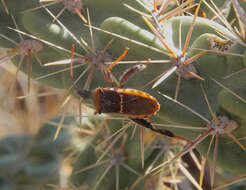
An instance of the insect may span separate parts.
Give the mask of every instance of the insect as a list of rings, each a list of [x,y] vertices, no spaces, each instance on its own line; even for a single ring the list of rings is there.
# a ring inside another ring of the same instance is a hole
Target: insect
[[[225,40],[216,36],[212,37],[209,39],[210,47],[213,50],[218,51],[216,52],[221,52],[223,53],[229,51],[234,44],[231,40]]]
[[[141,126],[149,129],[155,132],[166,136],[173,137],[189,142],[189,140],[182,137],[174,135],[173,133],[167,130],[163,129],[158,129],[154,127],[147,119],[156,114],[159,110],[160,106],[157,100],[152,96],[145,92],[139,90],[128,88],[123,88],[122,82],[123,84],[126,80],[128,78],[137,71],[142,70],[144,66],[136,65],[125,71],[121,77],[119,87],[110,88],[106,87],[99,87],[93,90],[79,89],[75,86],[73,75],[72,63],[71,61],[70,70],[70,74],[72,81],[73,86],[76,91],[78,95],[85,99],[91,99],[96,110],[95,114],[100,114],[104,113],[111,114],[118,114],[122,116],[130,119]],[[71,56],[72,60],[74,46],[73,45]],[[111,64],[115,66],[115,62]],[[107,76],[110,77],[110,75]]]

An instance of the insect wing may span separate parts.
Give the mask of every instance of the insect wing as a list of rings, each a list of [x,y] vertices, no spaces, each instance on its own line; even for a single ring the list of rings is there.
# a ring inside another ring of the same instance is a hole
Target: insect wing
[[[97,113],[115,113],[122,114],[129,117],[138,118],[144,118],[149,117],[156,113],[159,109],[159,104],[156,99],[144,92],[132,89],[124,89],[104,88],[99,88],[94,91],[94,104],[97,111]]]

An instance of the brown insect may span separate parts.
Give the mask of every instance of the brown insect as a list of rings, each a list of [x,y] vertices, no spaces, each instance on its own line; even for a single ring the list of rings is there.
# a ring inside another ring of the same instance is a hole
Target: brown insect
[[[153,131],[166,136],[173,137],[190,142],[190,141],[182,137],[174,135],[173,133],[167,130],[154,128],[150,121],[145,120],[156,114],[159,110],[160,106],[157,100],[152,96],[145,92],[139,90],[128,88],[123,88],[123,83],[133,74],[137,71],[140,71],[146,67],[143,65],[136,65],[132,67],[124,72],[120,79],[120,88],[116,87],[112,88],[104,87],[99,87],[93,90],[78,89],[75,85],[73,75],[72,63],[71,61],[70,73],[74,89],[75,89],[78,95],[85,99],[92,99],[93,103],[96,110],[96,114],[106,113],[111,114],[118,114],[125,117],[130,119],[141,126],[149,129]],[[74,50],[74,46],[73,45],[71,58],[72,60]],[[111,65],[115,65],[115,61],[114,63]],[[109,68],[112,68],[110,64]],[[110,77],[110,75],[107,76]]]
[[[211,49],[216,51],[219,52],[223,53],[227,52],[231,49],[233,45],[236,45],[230,40],[226,40],[221,38],[217,36],[213,36],[215,37],[211,37],[209,40],[210,46]]]

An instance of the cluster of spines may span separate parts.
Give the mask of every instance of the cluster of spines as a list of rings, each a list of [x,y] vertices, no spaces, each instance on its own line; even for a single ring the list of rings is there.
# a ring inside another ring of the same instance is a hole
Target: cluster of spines
[[[141,59],[152,59],[145,72],[134,77],[126,85],[132,88],[140,89],[143,85],[145,90],[157,96],[162,109],[157,115],[160,119],[157,118],[155,122],[161,123],[168,122],[173,124],[186,125],[195,125],[204,126],[204,121],[197,120],[189,113],[184,113],[186,108],[180,111],[177,100],[182,100],[183,103],[190,106],[190,110],[201,112],[206,121],[214,121],[218,120],[214,113],[229,116],[230,119],[236,120],[239,126],[235,136],[243,138],[244,118],[242,113],[245,109],[245,100],[241,97],[245,94],[240,86],[244,85],[243,80],[244,76],[236,76],[220,83],[224,77],[226,77],[234,71],[238,71],[244,68],[244,63],[242,57],[244,53],[244,44],[245,36],[237,36],[244,33],[236,31],[225,22],[224,18],[213,4],[213,2],[209,4],[205,1],[201,2],[203,10],[209,10],[207,16],[214,15],[218,17],[228,29],[221,25],[206,19],[192,17],[176,16],[172,11],[169,15],[165,15],[169,20],[159,23],[157,17],[164,13],[165,4],[160,5],[160,11],[157,7],[155,0],[153,6],[149,7],[143,3],[145,9],[147,6],[147,13],[137,5],[135,10],[141,10],[137,13],[143,14],[144,20],[139,19],[131,20],[134,23],[138,23],[138,26],[133,24],[126,20],[119,18],[109,18],[102,24],[101,29],[112,32],[111,36],[100,33],[96,37],[96,39],[101,38],[101,42],[108,43],[113,36],[121,35],[121,38],[115,40],[109,49],[112,54],[117,55],[128,45],[130,48],[127,58],[135,61]],[[44,33],[35,23],[29,22],[32,14],[34,16],[46,12],[43,5],[40,10],[35,10],[31,12],[26,11],[23,16],[23,26],[31,33],[46,42],[52,41],[55,47],[60,50],[70,48],[74,37],[65,37],[69,32],[62,25],[58,24],[59,18],[53,14],[53,24],[51,18],[47,19],[50,23],[47,28],[41,24],[39,27],[47,29]],[[44,68],[38,65],[32,60],[34,65],[33,73],[34,77],[58,73],[57,78],[52,75],[56,82],[49,78],[45,81],[53,83],[58,87],[63,88],[71,85],[69,70],[65,65],[71,61],[77,61],[81,63],[80,60],[73,60],[63,61],[64,65],[53,68],[49,67]],[[194,61],[195,70],[184,71],[198,79],[180,81],[180,77],[182,72],[178,69],[185,65],[189,65]],[[104,85],[104,78],[97,75],[93,77],[91,82],[84,82],[86,87],[94,88]],[[52,53],[48,51],[41,56],[42,63],[53,62],[66,56],[54,52],[55,60],[44,58],[45,54],[51,57]],[[154,64],[155,60],[166,59],[171,56],[171,62],[174,61],[174,65],[169,71],[167,66],[163,64],[158,65]],[[153,90],[148,85],[146,88],[145,84],[154,78],[149,76],[155,72],[157,77],[153,86],[157,88]],[[183,14],[183,9],[189,10],[188,3],[192,1],[187,1],[187,3],[178,7],[177,14]],[[193,132],[178,129],[178,133],[192,138]],[[175,98],[169,102],[164,98],[156,93],[158,91],[162,94],[166,94]],[[212,101],[202,101],[202,88],[205,88],[208,98]],[[73,32],[80,31],[79,28],[87,30],[87,26],[78,25],[74,24]],[[237,1],[232,1],[234,11],[238,14],[241,14],[237,6]],[[239,114],[235,106],[238,101],[243,104]],[[101,18],[95,18],[92,22],[94,26],[102,22]],[[113,70],[116,74],[122,72],[122,66],[117,67]],[[178,85],[176,85],[176,77],[171,75],[174,71],[178,72]],[[218,146],[220,150],[227,146],[222,143]],[[126,6],[132,10],[135,5],[129,6],[127,1]],[[39,16],[36,21],[41,21],[46,19]],[[86,32],[85,39],[89,39],[90,33]],[[30,55],[31,50],[28,50],[22,54]],[[195,12],[195,16],[200,13],[198,7]],[[124,11],[133,15],[134,13],[127,9]],[[66,73],[58,72],[62,69],[69,71]],[[97,42],[99,49],[104,46]],[[173,37],[167,34],[171,31],[173,32]],[[85,43],[79,43],[79,46],[86,46]],[[242,152],[240,156],[244,157],[246,153]],[[66,25],[69,19],[64,19]],[[240,96],[233,91],[239,91]],[[244,169],[239,168],[239,174]],[[198,5],[200,4],[193,4],[191,8]],[[94,14],[92,6],[90,12]],[[129,19],[131,16],[127,15],[125,18]],[[76,76],[83,72],[78,71]],[[240,19],[241,26],[244,21]],[[54,41],[52,35],[57,37]],[[189,44],[185,39],[187,35]],[[182,46],[184,46],[183,51],[180,51]],[[162,83],[165,78],[166,84]],[[196,30],[195,35],[192,30]],[[136,30],[141,32],[136,34]],[[113,16],[122,16],[116,14]],[[147,79],[142,81],[143,77]],[[159,51],[155,51],[158,47]]]

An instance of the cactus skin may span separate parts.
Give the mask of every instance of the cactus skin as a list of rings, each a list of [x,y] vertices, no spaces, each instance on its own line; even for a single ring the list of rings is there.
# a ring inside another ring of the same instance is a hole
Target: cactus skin
[[[32,151],[34,151],[38,153],[36,154],[41,154],[46,152],[50,152],[51,154],[56,155],[62,154],[65,155],[65,149],[70,146],[72,145],[72,137],[74,137],[72,128],[70,131],[68,128],[64,128],[62,127],[59,132],[59,134],[56,139],[55,138],[54,140],[57,129],[56,125],[60,122],[58,121],[62,118],[58,117],[52,119],[46,123],[42,126],[34,137],[34,139],[32,145]],[[69,127],[67,126],[74,125],[75,122],[76,123],[73,117],[66,117],[64,120],[63,125]]]
[[[17,33],[13,31],[10,31],[7,27],[7,26],[12,27],[14,27],[14,25],[12,21],[11,17],[10,17],[4,13],[0,12],[1,19],[0,28],[0,32],[3,36],[4,35],[12,40],[17,41],[19,40],[19,37]],[[14,48],[15,46],[15,44],[14,44],[0,36],[0,46],[3,48]]]
[[[21,135],[14,135],[1,139],[1,146],[0,151],[1,149],[0,164],[2,169],[0,175],[2,181],[6,178],[9,180],[11,179],[11,184],[14,186],[18,184],[24,185],[27,184],[39,185],[49,183],[57,183],[58,177],[59,165],[59,161],[55,157],[50,154],[46,154],[38,155],[33,154],[30,150],[32,143],[33,138],[31,136]],[[34,161],[37,156],[39,157],[39,160]]]
[[[75,141],[78,137],[71,128],[61,128],[60,132],[58,137],[54,140],[56,129],[55,125],[59,122],[61,118],[57,117],[50,120],[49,122],[45,123],[35,135],[12,135],[5,137],[7,138],[0,139],[1,144],[0,147],[0,167],[1,165],[0,180],[4,182],[0,184],[1,189],[6,187],[10,189],[13,188],[21,187],[30,186],[38,188],[45,187],[46,183],[54,184],[58,184],[60,176],[60,165],[63,158],[69,154],[65,149],[74,146],[72,141]],[[76,124],[74,117],[65,117],[63,125],[68,126]],[[4,183],[6,180],[6,184]]]
[[[245,115],[246,105],[216,84],[211,78],[217,80],[245,98],[245,76],[242,74],[226,80],[221,79],[229,74],[246,67],[245,57],[226,56],[208,52],[193,63],[204,82],[196,79],[188,80],[182,80],[178,100],[198,112],[209,120],[213,120],[202,94],[201,85],[204,87],[213,111],[218,115],[225,115],[239,123],[239,128],[232,132],[237,138],[245,136]],[[127,37],[160,50],[159,52],[149,48],[140,46],[125,40],[116,39],[108,50],[115,58],[122,54],[125,47],[130,47],[126,60],[145,60],[149,58],[154,60],[170,58],[161,51],[168,52],[150,31],[140,17],[132,13],[121,4],[114,0],[108,0],[100,3],[96,0],[85,1],[85,7],[89,7],[93,25],[114,33]],[[29,33],[69,50],[75,42],[57,23],[50,24],[53,18],[43,9],[21,13],[19,12],[37,5],[29,3],[27,7],[10,6],[10,12],[13,13],[21,30]],[[185,109],[161,96],[157,91],[173,97],[175,91],[177,77],[175,73],[153,90],[150,85],[142,89],[157,98],[162,108],[153,119],[153,123],[164,123],[180,125],[201,127],[206,126],[205,122]],[[210,49],[210,38],[221,38],[215,28],[234,43],[235,37],[228,30],[221,25],[208,19],[198,18],[189,45],[186,56],[191,57],[199,52],[196,48],[205,49]],[[225,135],[220,135],[217,164],[218,167],[240,174],[245,173],[246,167],[245,163],[246,153],[237,144],[226,144],[232,140]],[[178,16],[163,22],[164,34],[168,45],[178,54],[179,40],[179,27],[182,22],[181,43],[183,47],[187,33],[194,17]],[[126,83],[125,87],[139,89],[154,78],[170,68],[170,64],[149,64],[147,69],[138,73]],[[90,44],[90,36],[88,28],[82,24],[78,16],[66,11],[59,20],[77,37],[81,37]],[[75,172],[79,169],[94,163],[100,156],[86,142],[86,148],[82,150],[73,168]],[[105,168],[99,167],[77,176],[72,177],[71,181],[77,186],[90,184],[95,185]],[[68,89],[71,85],[70,75],[69,71],[39,80],[54,87]],[[69,58],[71,54],[55,50],[47,45],[39,54],[42,63],[50,62]],[[32,77],[36,78],[68,67],[69,66],[41,67],[32,56]],[[0,32],[12,39],[18,41],[20,37],[2,26],[8,26],[15,27],[9,16],[1,10],[5,22],[0,22]],[[113,37],[100,32],[94,32],[95,45],[100,51]],[[134,157],[140,148],[138,138],[133,141],[128,141],[123,153]],[[111,170],[102,182],[102,189],[114,189],[115,170]],[[179,135],[193,139],[204,131],[169,129]],[[105,81],[97,69],[90,87],[92,89],[105,85]],[[43,152],[49,148],[49,143],[54,144],[59,142],[52,142],[51,135],[35,149]],[[235,44],[230,48],[229,53],[245,54],[245,46]],[[129,65],[118,65],[111,71],[118,78]],[[131,159],[127,162],[142,174],[140,156],[137,160]],[[198,146],[200,152],[206,156],[210,136]],[[137,177],[129,177],[129,183],[124,180],[119,183],[121,188],[129,187]],[[34,176],[44,175],[46,167],[38,174],[39,166],[30,165],[37,170],[29,173]],[[13,44],[1,38],[0,47],[14,48]],[[146,166],[155,156],[154,152],[150,152],[145,155]],[[76,43],[76,50],[80,55],[85,55],[85,51]],[[141,189],[145,187],[148,180],[143,180],[135,189]],[[82,73],[84,68],[74,70],[74,79]],[[78,83],[78,87],[83,88],[87,74]],[[48,8],[55,13],[61,5]],[[64,138],[59,146],[63,147],[69,139]],[[114,128],[123,124],[110,123],[110,128]],[[136,4],[129,0],[125,2],[139,9]],[[52,166],[57,167],[55,159],[51,156]],[[21,69],[26,72],[26,58]],[[16,157],[11,155],[6,159],[16,161]],[[19,60],[18,56],[12,60],[17,64]],[[95,137],[93,142],[97,143],[100,137]],[[92,174],[97,173],[96,178],[91,178]],[[26,177],[22,181],[29,181]],[[212,152],[209,159],[212,160]],[[119,147],[118,143],[114,148]],[[128,132],[128,137],[132,133]]]
[[[75,162],[73,169],[73,172],[71,176],[71,182],[77,187],[83,186],[87,186],[91,189],[95,188],[96,185],[98,185],[99,189],[116,189],[116,167],[119,167],[119,186],[118,188],[122,189],[126,188],[130,188],[136,180],[140,177],[141,180],[138,182],[134,189],[145,189],[149,182],[150,176],[143,177],[144,170],[141,165],[140,149],[139,138],[139,127],[135,132],[135,134],[132,139],[132,136],[133,129],[131,125],[125,133],[121,139],[114,145],[113,150],[110,151],[101,162],[105,160],[111,160],[103,164],[99,162],[98,166],[92,168],[80,173],[78,171],[95,164],[101,153],[100,149],[96,150],[94,148],[94,144],[103,141],[102,134],[94,139],[92,143],[87,146],[83,151],[81,151]],[[159,151],[151,148],[150,148],[145,151],[145,168],[147,168],[153,161]],[[152,146],[158,146],[158,138],[154,139],[153,136],[149,135],[146,130],[145,136],[146,142],[145,146],[151,145]],[[112,134],[116,131],[120,129],[122,124],[118,121],[110,121],[109,126]],[[98,181],[110,164],[115,163],[103,179],[100,184],[97,184]],[[134,171],[139,173],[139,176],[125,168],[122,163],[133,169]],[[161,162],[163,158],[161,157],[156,163],[156,165]],[[154,186],[157,190],[158,183],[156,182]],[[123,149],[122,146],[122,142],[126,140]],[[112,142],[108,142],[105,146],[107,147]],[[127,159],[129,155],[133,158]],[[159,174],[155,177],[161,176],[163,174]],[[116,154],[118,150],[120,153]]]
[[[38,6],[39,2],[38,0],[32,0],[28,1],[28,3],[20,1],[12,0],[5,1],[7,0],[4,1],[6,5],[8,10],[8,14],[6,13],[2,4],[1,2],[0,7],[0,14],[1,18],[0,27],[0,33],[6,36],[10,39],[15,41],[18,42],[20,41],[20,37],[19,37],[18,33],[14,32],[7,28],[8,27],[16,28],[15,27],[15,25],[13,21],[12,17],[15,19],[16,23],[18,26],[19,30],[24,31],[26,31],[24,27],[23,26],[21,19],[23,13],[22,12],[28,9],[30,9]],[[4,39],[5,38],[0,37],[0,47],[7,48],[13,48],[14,46],[14,44],[9,41]]]

